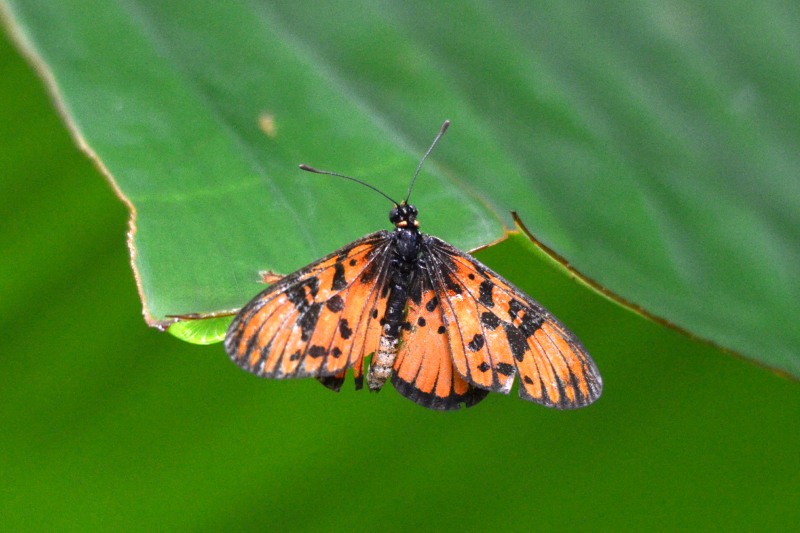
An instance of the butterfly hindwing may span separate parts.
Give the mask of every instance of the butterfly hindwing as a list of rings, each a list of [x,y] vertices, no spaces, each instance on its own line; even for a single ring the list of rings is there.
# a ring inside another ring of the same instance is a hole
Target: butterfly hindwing
[[[435,237],[426,237],[423,249],[423,259],[431,273],[434,288],[439,298],[453,362],[458,374],[471,384],[488,390],[508,393],[516,373],[520,375],[520,397],[548,406],[559,408],[574,408],[588,405],[598,398],[602,389],[602,380],[594,362],[576,337],[538,303],[477,260]]]
[[[239,366],[259,376],[273,378],[318,377],[326,386],[338,390],[348,368],[353,367],[357,383],[363,374],[363,358],[375,350],[381,331],[379,320],[385,298],[380,292],[388,270],[390,232],[380,231],[367,236],[282,279],[261,293],[242,309],[229,327],[225,342],[226,350]]]
[[[497,338],[498,332],[481,323],[482,312],[480,302],[470,296],[470,282],[474,285],[475,273],[454,273],[446,268],[434,249],[428,248],[425,259],[435,292],[438,306],[441,310],[450,352],[457,372],[470,383],[483,389],[508,393],[513,383],[515,368],[508,350],[502,338]],[[465,274],[464,280],[458,278],[459,274]]]
[[[486,397],[488,391],[474,387],[465,381],[453,367],[453,360],[447,338],[441,306],[436,305],[436,294],[426,273],[419,272],[410,291],[410,296],[407,307],[406,326],[402,334],[402,340],[394,364],[392,383],[400,394],[420,405],[437,410],[457,410],[463,402],[468,408]]]

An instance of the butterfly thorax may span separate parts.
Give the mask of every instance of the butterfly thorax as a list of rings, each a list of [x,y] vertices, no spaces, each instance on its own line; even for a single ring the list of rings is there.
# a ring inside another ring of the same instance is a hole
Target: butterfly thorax
[[[389,303],[395,303],[401,315],[407,297],[408,289],[412,282],[418,263],[423,243],[423,235],[418,231],[419,223],[416,219],[418,212],[415,206],[404,203],[394,207],[390,213],[390,220],[396,228],[392,236],[392,255],[387,287],[390,291]],[[387,309],[386,321],[390,322],[391,318]],[[399,327],[399,324],[392,324],[393,328]]]
[[[417,219],[418,211],[415,206],[403,202],[393,208],[390,212],[389,219],[395,226],[395,236],[396,250],[402,257],[410,262],[415,261],[418,255],[421,241],[421,236],[418,229],[420,224]]]

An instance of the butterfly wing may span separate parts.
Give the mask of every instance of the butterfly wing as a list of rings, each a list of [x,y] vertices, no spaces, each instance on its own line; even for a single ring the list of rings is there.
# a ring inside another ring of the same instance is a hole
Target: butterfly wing
[[[453,368],[453,361],[446,335],[444,317],[440,306],[435,305],[436,295],[429,277],[423,268],[419,271],[411,287],[404,330],[402,334],[402,340],[393,366],[392,383],[400,394],[422,406],[438,410],[456,410],[463,402],[468,408],[486,397],[489,391],[473,387],[460,376]]]
[[[470,384],[487,390],[509,393],[516,372],[520,377],[520,397],[546,406],[564,409],[582,407],[595,401],[602,392],[602,380],[595,364],[580,342],[565,326],[534,300],[477,260],[435,237],[425,236],[422,259],[440,306],[450,352],[457,374]]]
[[[353,367],[357,386],[363,377],[363,359],[377,348],[381,332],[378,309],[385,307],[386,291],[382,291],[389,265],[390,232],[380,231],[360,239],[288,276],[266,289],[240,310],[226,332],[225,349],[237,365],[261,377],[274,378],[317,377],[326,386],[338,391],[348,368]]]

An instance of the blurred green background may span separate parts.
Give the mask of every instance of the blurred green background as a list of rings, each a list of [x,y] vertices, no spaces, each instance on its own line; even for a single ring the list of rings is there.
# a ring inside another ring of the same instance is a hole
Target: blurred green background
[[[324,530],[361,529],[515,530],[558,529],[597,530],[679,529],[784,530],[800,521],[800,387],[794,382],[664,329],[587,292],[545,261],[520,265],[520,243],[502,243],[479,257],[526,289],[571,325],[596,357],[607,385],[602,399],[589,409],[566,413],[547,410],[510,396],[492,396],[472,410],[445,414],[426,411],[401,398],[390,387],[378,395],[346,389],[335,395],[312,381],[264,382],[234,368],[219,345],[199,349],[145,327],[125,245],[127,211],[89,161],[77,151],[33,72],[4,37],[1,52],[0,92],[6,105],[0,106],[0,243],[0,314],[6,339],[0,365],[0,528],[11,530],[163,529],[168,530],[290,528]]]

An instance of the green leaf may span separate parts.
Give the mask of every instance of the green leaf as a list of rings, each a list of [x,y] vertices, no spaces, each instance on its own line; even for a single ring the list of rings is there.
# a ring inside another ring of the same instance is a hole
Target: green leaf
[[[796,41],[800,28],[798,11],[780,4],[662,2],[657,4],[474,2],[469,4],[344,2],[335,4],[120,1],[48,2],[44,0],[6,1],[12,29],[56,93],[70,123],[135,210],[134,262],[148,319],[154,324],[167,315],[237,308],[259,290],[257,271],[267,268],[285,274],[385,223],[386,206],[373,192],[331,179],[300,174],[295,164],[303,162],[366,179],[394,197],[402,197],[416,162],[445,117],[454,123],[421,177],[412,199],[421,210],[424,229],[468,250],[496,239],[512,226],[512,208],[536,236],[601,286],[692,333],[772,367],[800,376],[800,280],[796,266],[800,257],[800,158],[800,79]]]

